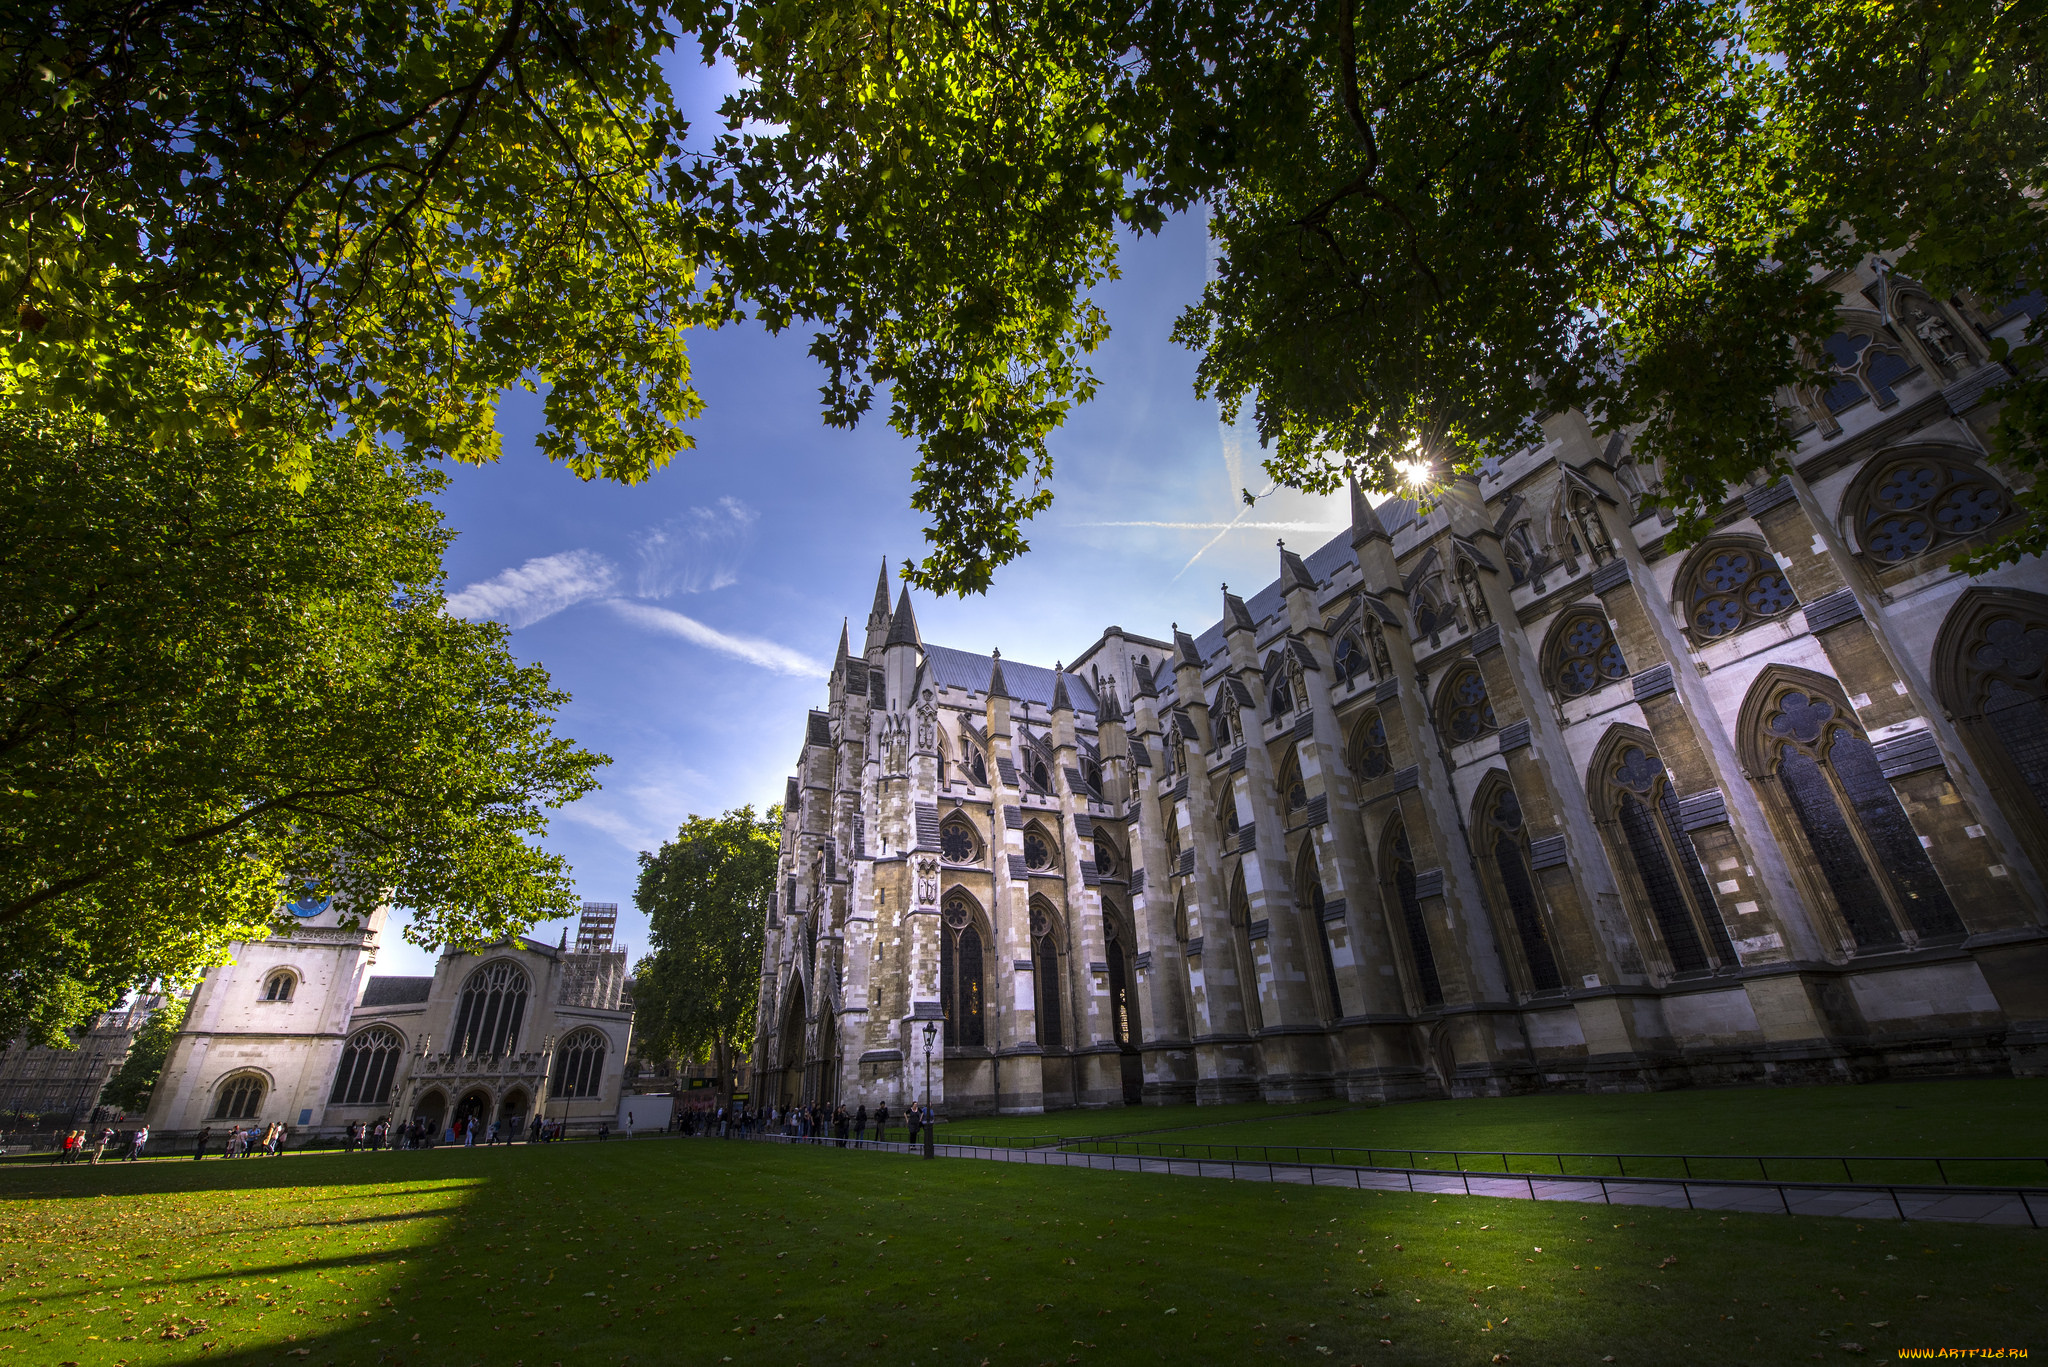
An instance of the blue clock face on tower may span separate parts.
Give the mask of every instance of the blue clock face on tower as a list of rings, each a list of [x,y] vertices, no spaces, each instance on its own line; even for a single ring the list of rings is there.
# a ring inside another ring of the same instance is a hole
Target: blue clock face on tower
[[[288,904],[288,909],[294,916],[302,919],[316,917],[327,911],[332,906],[333,896],[320,897],[310,884],[302,897]]]

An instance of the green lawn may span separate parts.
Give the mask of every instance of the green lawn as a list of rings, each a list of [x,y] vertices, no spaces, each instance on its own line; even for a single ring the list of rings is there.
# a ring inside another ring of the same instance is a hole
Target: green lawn
[[[1362,1156],[1332,1155],[1331,1148],[1654,1154],[1825,1154],[1857,1157],[1904,1155],[2048,1156],[2048,1079],[1982,1079],[1803,1088],[1695,1089],[1628,1095],[1547,1094],[1523,1097],[1421,1102],[1372,1107],[1182,1107],[1071,1111],[992,1122],[969,1119],[940,1129],[941,1138],[1027,1133],[1093,1138],[1122,1135],[1151,1151],[1185,1144],[1190,1154],[1204,1146],[1329,1146],[1303,1156],[1362,1161]],[[1950,1178],[2048,1186],[2048,1164],[1956,1165]],[[1887,1165],[1858,1161],[1850,1174],[1862,1181],[1935,1181],[1930,1164]],[[1841,1165],[1772,1165],[1771,1174],[1793,1180],[1840,1180]],[[1698,1176],[1753,1176],[1756,1166],[1735,1164],[1694,1169]],[[1678,1164],[1631,1164],[1628,1172],[1680,1172]],[[1572,1163],[1569,1170],[1614,1172],[1615,1164]],[[1380,1152],[1374,1162],[1407,1165],[1406,1153]],[[1416,1166],[1451,1166],[1417,1154]]]
[[[1886,1358],[1902,1346],[2048,1346],[2048,1235],[2037,1231],[1686,1213],[1295,1188],[700,1140],[532,1147],[0,1171],[0,1362],[97,1367],[178,1362],[539,1367],[645,1363],[891,1364],[1352,1363],[1774,1363],[1837,1358],[1851,1344]]]

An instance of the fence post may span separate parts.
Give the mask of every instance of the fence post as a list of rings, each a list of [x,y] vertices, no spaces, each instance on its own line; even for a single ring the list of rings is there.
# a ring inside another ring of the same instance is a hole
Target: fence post
[[[1902,1205],[1896,1187],[1887,1187],[1888,1191],[1894,1201],[1895,1209],[1901,1221],[1906,1222],[1907,1218],[1904,1214]]]

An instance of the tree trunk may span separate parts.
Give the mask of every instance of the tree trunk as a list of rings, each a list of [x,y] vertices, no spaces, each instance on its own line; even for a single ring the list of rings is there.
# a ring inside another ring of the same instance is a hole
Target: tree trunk
[[[721,1104],[727,1108],[731,1106],[733,1089],[731,1073],[727,1065],[728,1061],[727,1047],[723,1038],[714,1036],[712,1047],[714,1068],[717,1073]]]

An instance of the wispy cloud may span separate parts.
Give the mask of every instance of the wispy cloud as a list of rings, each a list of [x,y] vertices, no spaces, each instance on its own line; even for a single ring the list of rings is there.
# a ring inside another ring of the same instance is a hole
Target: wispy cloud
[[[742,661],[777,672],[798,677],[822,678],[830,672],[827,665],[779,644],[762,639],[723,632],[673,610],[624,599],[607,599],[607,605],[622,618],[647,629],[671,635]]]
[[[516,628],[532,625],[575,604],[612,593],[617,579],[617,569],[604,557],[588,550],[576,550],[528,560],[524,565],[467,586],[446,600],[449,614],[470,620],[499,619]]]
[[[634,545],[638,564],[636,595],[643,598],[665,598],[675,594],[713,591],[738,583],[738,568],[752,537],[759,513],[738,500],[727,496],[712,507],[692,507],[687,512],[641,534]]]

